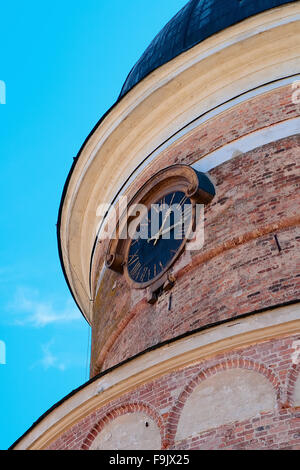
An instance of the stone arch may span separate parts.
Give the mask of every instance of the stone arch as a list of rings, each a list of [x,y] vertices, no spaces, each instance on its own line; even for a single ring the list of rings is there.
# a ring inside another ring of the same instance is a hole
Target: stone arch
[[[93,376],[99,374],[102,370],[104,364],[110,351],[121,334],[133,318],[142,311],[145,303],[145,299],[143,299],[135,305],[125,316],[116,327],[114,331],[107,340],[101,350],[93,369]]]
[[[286,407],[300,407],[300,361],[295,364],[293,364],[290,370],[287,378],[286,399]]]
[[[164,425],[162,417],[151,407],[145,404],[141,403],[128,403],[119,406],[106,413],[93,427],[88,434],[83,443],[81,449],[84,450],[90,450],[94,441],[98,435],[102,432],[107,425],[122,416],[130,414],[139,414],[143,413],[149,417],[156,425],[160,433],[161,448],[164,444]]]
[[[168,448],[174,444],[178,428],[179,421],[186,402],[196,388],[203,382],[212,377],[220,372],[228,371],[234,369],[238,369],[252,371],[264,376],[268,381],[274,390],[274,394],[277,405],[280,403],[281,394],[280,383],[276,376],[268,369],[264,365],[245,359],[229,359],[203,370],[191,379],[179,396],[170,414],[166,428],[165,443],[165,448]]]

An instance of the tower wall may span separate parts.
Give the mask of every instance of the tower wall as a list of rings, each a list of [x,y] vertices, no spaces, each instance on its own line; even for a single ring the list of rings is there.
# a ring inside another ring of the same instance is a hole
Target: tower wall
[[[198,167],[214,165],[208,173],[215,185],[217,195],[205,211],[205,244],[201,251],[187,251],[171,269],[177,280],[172,291],[162,294],[155,306],[147,304],[146,291],[132,290],[123,277],[107,269],[102,277],[96,295],[93,332],[91,371],[96,374],[125,360],[155,345],[203,327],[299,299],[300,294],[299,263],[298,257],[300,234],[299,199],[300,165],[299,136],[296,129],[300,125],[299,106],[292,103],[292,86],[286,84],[266,93],[263,88],[256,90],[256,96],[231,106],[193,129],[169,147],[137,177],[128,195],[129,199],[145,181],[159,170],[175,163],[182,163]],[[103,242],[103,254],[107,247],[107,242]],[[221,162],[214,167],[216,158]]]

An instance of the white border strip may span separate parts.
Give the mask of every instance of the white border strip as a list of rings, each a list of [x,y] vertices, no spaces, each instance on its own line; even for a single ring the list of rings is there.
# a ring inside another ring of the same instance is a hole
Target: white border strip
[[[196,170],[203,172],[207,172],[212,169],[240,154],[246,153],[262,146],[296,134],[300,134],[300,117],[297,117],[253,132],[234,141],[211,153],[205,156],[193,164],[192,167]]]

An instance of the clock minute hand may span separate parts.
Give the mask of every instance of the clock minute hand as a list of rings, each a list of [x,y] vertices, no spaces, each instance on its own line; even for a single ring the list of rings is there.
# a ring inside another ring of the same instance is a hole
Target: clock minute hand
[[[148,243],[153,240],[158,240],[159,236],[163,235],[167,233],[177,226],[182,224],[184,220],[182,220],[177,223],[173,225],[162,231],[161,230],[155,235],[146,241],[148,242]]]
[[[175,224],[169,227],[163,231],[162,230],[161,235],[163,235],[169,232],[174,228],[179,225],[182,225],[185,219],[184,219],[182,220],[181,220]]]

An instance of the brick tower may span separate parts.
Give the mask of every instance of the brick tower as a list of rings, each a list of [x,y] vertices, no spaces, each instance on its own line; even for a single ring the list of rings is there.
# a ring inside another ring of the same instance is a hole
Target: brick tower
[[[284,0],[191,0],[159,33],[129,74],[117,102],[98,123],[86,140],[74,162],[65,186],[59,214],[58,237],[61,261],[67,282],[76,302],[92,329],[91,380],[51,408],[13,447],[20,449],[299,449],[300,365],[300,226],[299,202],[300,166],[300,2]],[[121,205],[125,197],[130,202],[155,202],[165,195],[181,193],[192,201],[204,203],[204,221],[195,225],[196,234],[204,228],[204,245],[191,250],[186,240],[168,258],[161,237],[163,230],[143,244],[143,250],[153,249],[143,259],[132,253],[132,242],[112,233],[123,224]],[[102,204],[107,204],[107,212],[101,213]]]

